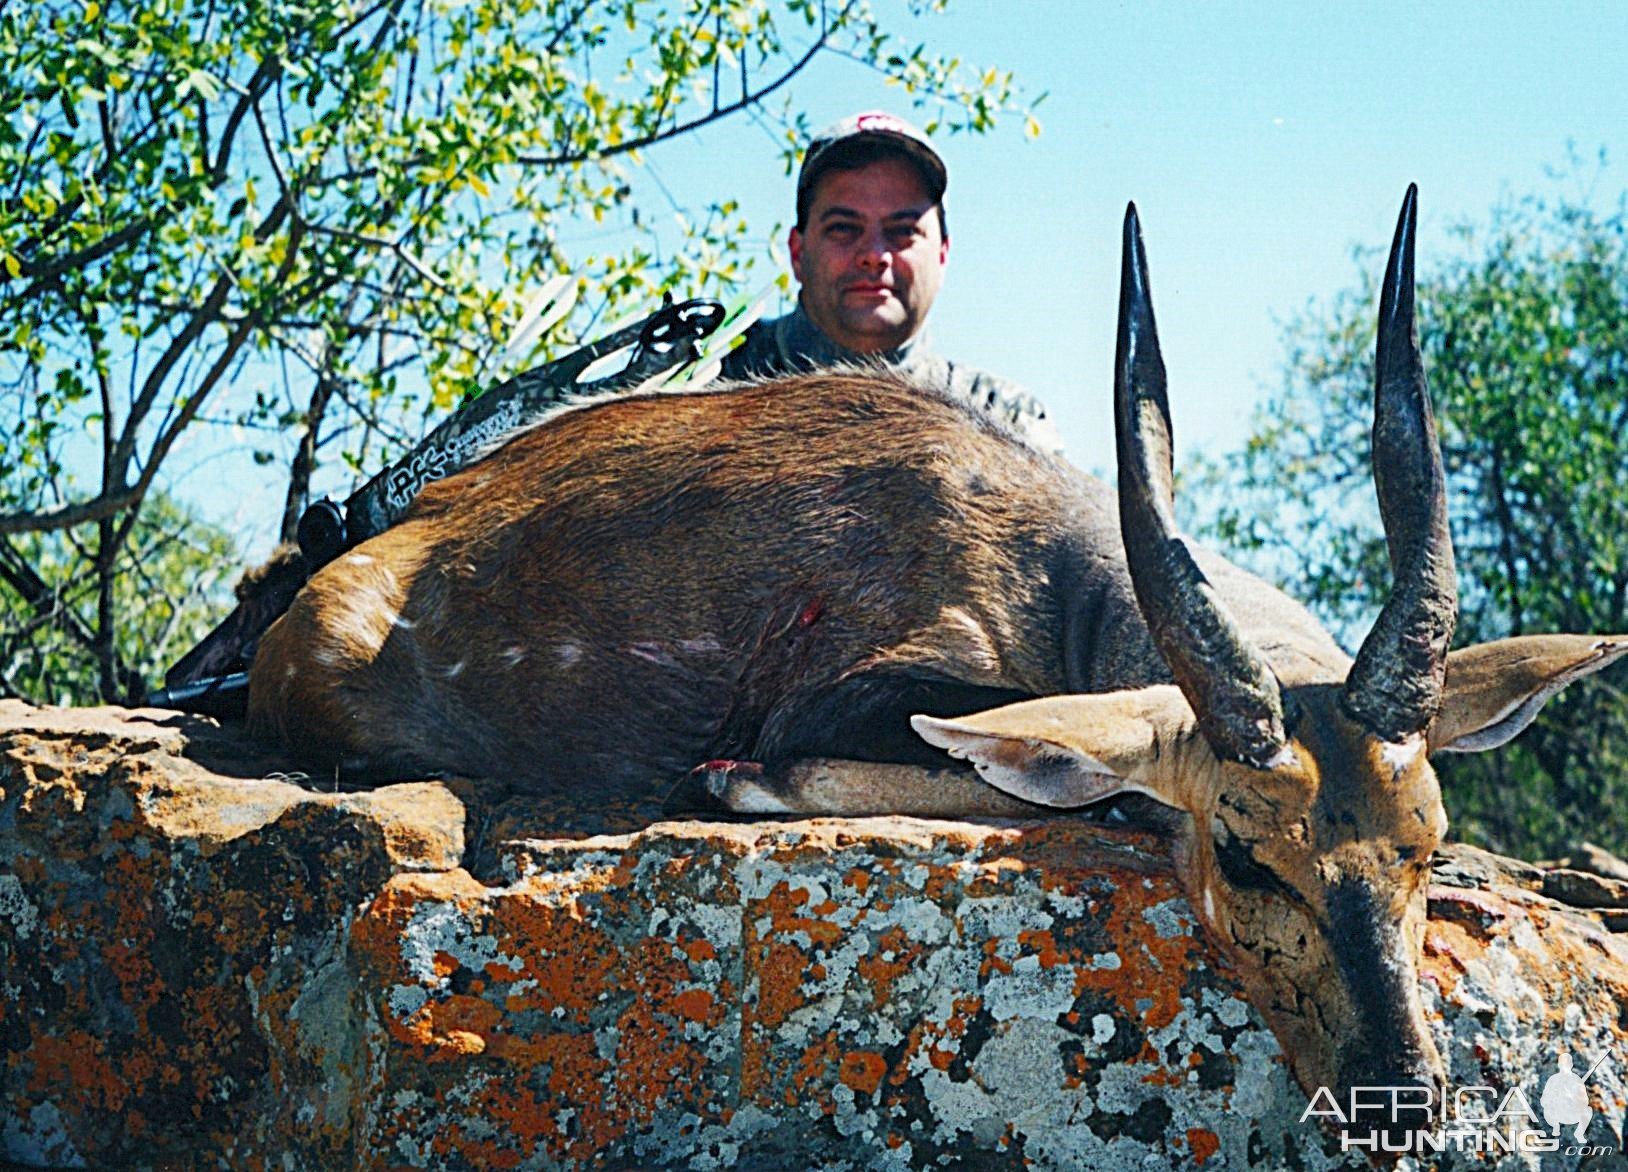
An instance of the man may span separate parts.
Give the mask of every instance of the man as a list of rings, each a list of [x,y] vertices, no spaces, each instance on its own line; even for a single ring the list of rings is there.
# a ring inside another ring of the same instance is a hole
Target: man
[[[798,305],[790,314],[754,325],[722,365],[725,378],[762,377],[842,363],[882,361],[927,384],[944,389],[1000,416],[1044,450],[1060,450],[1060,442],[1040,403],[1011,382],[939,356],[929,346],[923,327],[941,284],[949,249],[943,198],[948,179],[945,165],[923,134],[909,123],[886,113],[868,112],[846,118],[815,137],[805,156],[795,189],[797,219],[788,241],[793,272],[800,286]]]

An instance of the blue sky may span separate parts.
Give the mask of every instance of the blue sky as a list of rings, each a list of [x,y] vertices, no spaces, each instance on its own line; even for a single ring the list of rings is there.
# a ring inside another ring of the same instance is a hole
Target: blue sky
[[[1038,110],[1045,132],[1030,143],[1014,118],[989,137],[947,137],[941,147],[950,169],[951,268],[931,326],[944,353],[1021,381],[1048,403],[1076,463],[1094,469],[1112,468],[1110,388],[1120,223],[1129,198],[1141,211],[1172,397],[1179,452],[1224,450],[1243,440],[1252,408],[1279,379],[1279,321],[1357,281],[1352,245],[1385,246],[1408,182],[1421,188],[1421,265],[1451,248],[1444,228],[1465,217],[1483,219],[1502,194],[1554,189],[1545,170],[1564,163],[1570,142],[1583,154],[1628,158],[1628,4],[1104,4],[960,0],[947,15],[921,20],[915,28],[938,51],[1014,69],[1029,92],[1050,94]],[[763,231],[789,216],[791,189],[762,130],[741,122],[708,130],[695,141],[650,157],[677,202],[700,209],[709,199],[734,194]],[[816,126],[873,105],[908,114],[908,98],[856,64],[828,57],[797,85]],[[1616,162],[1605,173],[1595,198],[1614,201],[1628,173]]]

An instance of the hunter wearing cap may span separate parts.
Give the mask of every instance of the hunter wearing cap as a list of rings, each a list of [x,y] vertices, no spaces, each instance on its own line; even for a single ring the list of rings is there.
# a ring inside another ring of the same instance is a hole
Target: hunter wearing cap
[[[924,326],[941,284],[949,247],[943,198],[947,183],[946,167],[920,130],[887,113],[867,112],[846,118],[814,138],[805,155],[796,187],[796,223],[788,238],[792,268],[800,287],[797,307],[785,316],[755,324],[722,365],[725,378],[764,377],[847,362],[884,361],[921,382],[970,401],[1005,419],[1039,446],[1053,451],[1061,447],[1040,403],[1011,382],[942,357],[930,350]]]

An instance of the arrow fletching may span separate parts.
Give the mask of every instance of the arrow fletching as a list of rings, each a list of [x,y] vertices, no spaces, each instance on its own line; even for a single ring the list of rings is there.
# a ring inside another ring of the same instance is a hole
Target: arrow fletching
[[[592,362],[579,373],[574,381],[578,384],[591,383],[615,373],[625,367],[637,344],[629,344],[613,351]]]
[[[502,358],[504,362],[510,361],[526,351],[534,342],[570,313],[577,300],[579,289],[576,279],[570,274],[562,274],[547,281],[527,305],[505,346]]]

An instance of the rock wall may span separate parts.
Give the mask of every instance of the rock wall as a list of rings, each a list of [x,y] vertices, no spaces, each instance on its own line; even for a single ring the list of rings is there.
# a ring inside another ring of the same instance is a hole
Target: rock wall
[[[784,1167],[931,1168],[1367,1167],[1310,1121],[1276,1044],[1201,936],[1155,841],[1073,820],[967,824],[895,818],[758,823],[652,822],[653,810],[515,799],[496,784],[417,783],[344,794],[313,780],[274,776],[276,763],[208,721],[153,711],[32,709],[0,703],[0,1156],[28,1166],[286,1168]],[[1562,1047],[1593,1074],[1586,1143],[1542,1157],[1542,1168],[1621,1167],[1628,1043],[1628,883],[1529,867],[1458,847],[1439,858],[1423,969],[1424,997],[1455,1085],[1521,1089],[1533,1107]],[[1424,1161],[1427,1167],[1475,1164],[1458,1155]]]

